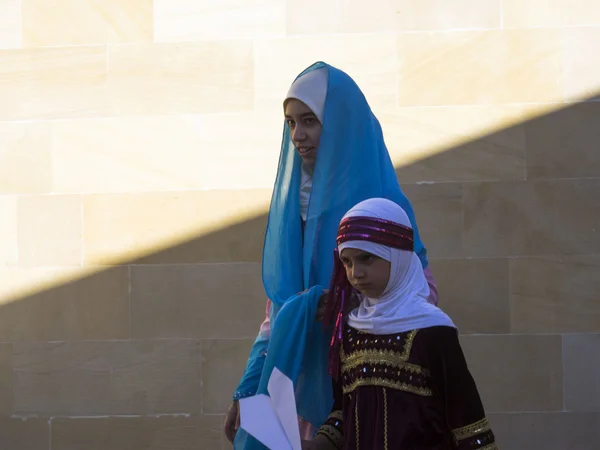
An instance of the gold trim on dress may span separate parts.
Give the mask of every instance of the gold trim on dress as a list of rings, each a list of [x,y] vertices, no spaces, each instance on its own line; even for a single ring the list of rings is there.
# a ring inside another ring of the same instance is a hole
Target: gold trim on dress
[[[337,411],[333,411],[328,417],[328,419],[334,419],[339,421],[343,421],[343,414],[341,410],[335,410]]]
[[[387,350],[359,350],[346,355],[342,345],[340,352],[341,362],[345,364],[351,364],[354,359],[372,354],[376,354],[380,356],[387,354],[391,358],[398,361],[405,362],[408,360],[414,339],[419,330],[413,330],[407,333],[402,352],[398,352]],[[361,333],[366,334],[368,333],[358,331]]]
[[[491,430],[489,423],[486,417],[479,421],[469,425],[457,429],[451,430],[456,440],[459,441],[473,437],[477,435]]]
[[[387,427],[388,417],[387,396],[387,392],[385,387],[381,390],[383,391],[384,407],[384,450],[388,450],[388,425]]]
[[[374,386],[385,387],[402,391],[408,392],[422,396],[432,396],[432,389],[413,386],[405,383],[394,381],[376,377],[370,377],[368,378],[361,378],[348,385],[343,385],[343,394],[348,394],[352,392],[357,388],[361,386]]]
[[[358,407],[358,395],[356,396],[355,407],[355,418],[356,438],[356,450],[359,450],[359,442],[360,444],[359,435],[359,426]]]
[[[364,350],[352,354],[343,364],[342,373],[346,373],[355,368],[361,365],[375,365],[379,364],[406,370],[413,373],[427,375],[431,375],[429,370],[418,365],[406,362],[396,353],[391,351],[375,350]]]

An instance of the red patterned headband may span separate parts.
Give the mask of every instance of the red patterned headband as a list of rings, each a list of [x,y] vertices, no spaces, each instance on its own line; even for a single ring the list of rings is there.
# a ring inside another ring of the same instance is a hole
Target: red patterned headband
[[[374,242],[386,246],[407,251],[414,251],[414,241],[413,230],[409,227],[387,220],[371,217],[356,216],[343,219],[338,229],[337,244],[338,246],[344,242],[360,240]]]

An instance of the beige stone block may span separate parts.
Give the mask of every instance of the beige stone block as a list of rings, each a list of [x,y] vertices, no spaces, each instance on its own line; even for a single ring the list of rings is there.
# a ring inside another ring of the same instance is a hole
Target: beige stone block
[[[480,29],[500,28],[502,19],[501,14],[501,0],[456,0],[449,2],[442,0],[394,0],[392,3],[395,9],[396,25],[397,30],[427,30]]]
[[[597,198],[600,180],[563,180],[503,183],[477,183],[463,185],[464,207],[464,247],[466,256],[535,256],[565,254],[586,254],[597,253],[600,248],[600,234],[596,232],[597,220],[600,214]]]
[[[418,185],[410,185],[402,186],[403,190],[413,207],[421,239],[428,252],[429,257],[437,258],[442,257],[461,257],[463,253],[462,246],[462,186],[456,182],[448,184]]]
[[[266,295],[262,286],[260,264],[230,264],[175,265],[161,266],[132,266],[131,296],[132,334],[135,338],[169,338],[173,337],[186,338],[253,338],[258,334],[259,327],[265,316]]]
[[[477,385],[487,412],[548,411],[562,410],[562,341],[560,335],[476,335],[461,337],[461,342],[469,367]]]
[[[43,266],[78,265],[82,263],[82,205],[80,196],[25,196],[18,199],[18,236],[19,264]]]
[[[595,450],[597,446],[596,431],[600,425],[600,414],[596,413],[519,413],[515,414],[490,414],[489,420],[495,434],[498,448],[514,450],[530,450],[536,448],[547,450],[563,450],[567,449],[590,450]]]
[[[439,306],[449,314],[461,333],[466,334],[497,333],[510,333],[509,280],[508,260],[502,259],[444,259],[431,261],[431,269],[439,292]]]
[[[135,341],[117,344],[113,350],[111,369],[111,405],[110,409],[112,414],[129,414],[200,413],[202,400],[201,347],[199,341],[189,340],[160,340],[156,341]]]
[[[418,34],[412,33],[399,35],[397,49],[400,66],[399,75],[399,105],[404,106],[429,106],[481,104],[553,102],[563,100],[562,77],[561,35],[559,30],[549,29],[534,30],[473,31],[465,32]]]
[[[397,12],[393,1],[387,0],[375,0],[368,3],[357,0],[331,0],[323,3],[316,0],[309,0],[302,2],[287,0],[286,9],[286,29],[288,34],[313,35],[344,33],[392,32],[395,28]]]
[[[70,193],[91,192],[95,193],[205,189],[225,189],[272,188],[276,173],[281,141],[283,114],[268,116],[263,114],[243,113],[199,116],[164,116],[60,121],[53,123],[53,151],[54,185],[57,192]]]
[[[110,413],[111,395],[111,358],[110,352],[116,344],[109,342],[62,342],[60,343],[14,343],[13,367],[14,389],[14,413],[18,415],[39,415],[44,416],[106,414]]]
[[[576,0],[572,1],[562,0],[542,1],[544,0],[532,0],[524,2],[517,0],[503,0],[502,5],[503,27],[508,28],[556,27],[588,26],[600,24],[600,5],[593,0]]]
[[[17,418],[0,418],[0,448],[11,450],[48,450],[50,435],[50,426],[49,421],[45,419],[29,418],[25,419]]]
[[[216,261],[259,261],[261,257],[267,210],[271,194],[271,190],[234,190],[228,191],[173,192],[113,195],[84,196],[84,250],[86,263],[133,260],[139,263],[186,263]]]
[[[597,50],[600,43],[600,28],[596,27],[583,27],[581,28],[570,28],[563,30],[564,85],[565,97],[569,100],[575,101],[591,99],[598,100],[600,96],[600,55]],[[600,6],[596,5],[596,9],[600,12]]]
[[[78,46],[37,49],[15,50],[0,50],[0,120],[28,120],[33,119],[96,116],[106,114],[108,105],[105,87],[107,76],[107,49],[102,46],[88,47]]]
[[[22,0],[23,8],[23,44],[28,47],[43,46],[55,46],[99,44],[146,41],[151,43],[153,36],[153,0],[101,0],[97,1],[87,0],[60,0],[50,3],[43,0]]]
[[[13,410],[13,380],[12,355],[13,351],[12,344],[2,343],[0,346],[0,416],[8,416],[12,414]],[[0,421],[0,444],[2,444],[2,429],[4,428],[1,419]]]
[[[132,417],[61,419],[53,419],[52,424],[52,435],[51,444],[53,450],[130,450],[134,449],[155,450],[161,449],[178,450],[217,450],[221,448],[221,434],[223,416],[177,416],[175,417]]]
[[[0,300],[2,304],[2,313],[0,317],[0,341],[36,341],[110,339],[121,339],[129,337],[129,280],[127,268],[95,268],[96,271],[64,268],[8,268],[0,269]]]
[[[135,44],[109,47],[109,89],[112,115],[185,114],[247,111],[253,108],[253,56],[252,41],[232,40],[230,41],[172,44]]]
[[[254,43],[255,65],[255,106],[261,110],[274,111],[283,111],[283,102],[290,86],[298,74],[317,61],[324,61],[348,73],[357,83],[375,111],[394,108],[396,103],[398,60],[395,36],[391,34],[361,34],[359,35],[335,35],[266,40],[259,40]]]
[[[557,333],[600,332],[600,307],[598,303],[600,256],[568,256],[563,257],[511,259],[510,263],[512,332],[552,332]]]
[[[0,123],[0,193],[31,194],[52,192],[52,157],[51,153],[52,145],[50,128],[48,123]]]
[[[565,383],[565,410],[572,411],[600,412],[600,386],[597,382],[600,378],[600,362],[598,358],[600,351],[600,334],[568,334],[563,336],[563,359]]]
[[[20,48],[22,41],[22,15],[21,0],[3,0],[0,4],[0,48]]]
[[[210,40],[219,39],[244,39],[280,36],[285,33],[285,1],[277,0],[177,0],[154,0],[155,22],[155,41],[160,42],[190,41],[206,39]]]
[[[242,377],[248,358],[254,340],[224,339],[220,340],[202,340],[203,358],[203,372],[202,377],[203,381],[202,412],[206,414],[227,413],[228,409],[232,402],[232,397]]]
[[[65,415],[111,415],[188,413],[199,412],[201,407],[200,342],[188,340],[162,340],[158,341],[140,341],[68,342],[16,344],[13,357],[15,409],[15,414],[36,414],[48,416]]]
[[[0,196],[0,266],[16,264],[17,260],[17,201],[17,197],[11,196]]]
[[[597,144],[600,139],[600,131],[596,125],[600,119],[600,103],[577,103],[525,123],[525,130],[527,141],[527,171],[528,179],[535,178],[573,178],[596,177],[600,176],[600,155],[597,149]]]
[[[385,111],[380,117],[386,143],[400,179],[404,183],[423,181],[448,182],[457,181],[508,180],[525,179],[525,134],[522,122],[530,113],[525,107],[488,105],[482,106],[427,108],[401,108],[391,111]]]

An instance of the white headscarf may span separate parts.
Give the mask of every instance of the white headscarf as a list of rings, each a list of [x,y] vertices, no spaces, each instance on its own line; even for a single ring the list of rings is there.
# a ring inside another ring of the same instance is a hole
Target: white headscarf
[[[317,117],[319,121],[323,124],[323,119],[325,103],[327,91],[328,73],[326,68],[320,68],[307,73],[294,81],[289,90],[284,102],[284,109],[286,102],[290,99],[296,99],[306,104]],[[302,173],[300,189],[300,213],[303,220],[306,221],[310,196],[312,188],[312,169],[302,165]]]
[[[360,306],[349,314],[347,323],[355,329],[378,335],[392,334],[435,326],[448,326],[456,328],[452,321],[442,310],[428,302],[429,288],[420,260],[414,252],[405,251],[366,241],[357,240],[343,243],[338,247],[340,255],[345,247],[362,250],[391,262],[390,278],[381,298],[372,298],[363,296]],[[380,218],[410,227],[410,222],[404,210],[394,202],[381,198],[374,198],[363,201],[352,208],[343,218],[357,216]]]

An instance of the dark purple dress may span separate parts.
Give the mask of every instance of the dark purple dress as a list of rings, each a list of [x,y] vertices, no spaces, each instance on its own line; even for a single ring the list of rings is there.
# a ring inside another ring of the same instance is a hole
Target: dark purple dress
[[[389,335],[375,335],[361,332],[346,326],[341,353],[341,373],[334,385],[335,402],[332,413],[318,433],[326,436],[337,448],[345,450],[473,450],[497,450],[494,437],[489,425],[474,381],[469,371],[459,342],[457,330],[451,327],[439,326]]]

